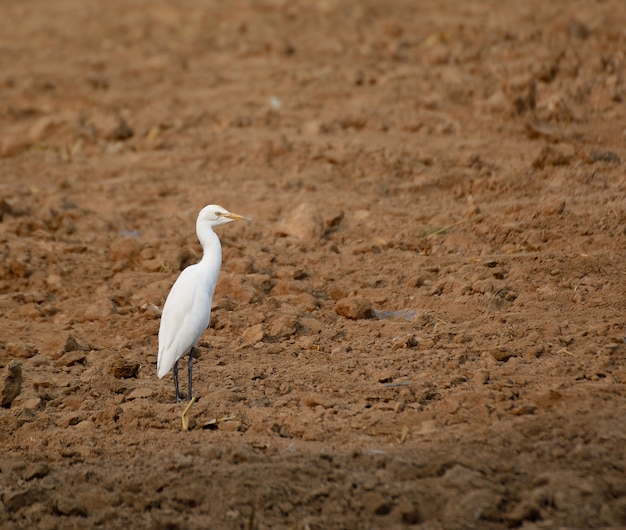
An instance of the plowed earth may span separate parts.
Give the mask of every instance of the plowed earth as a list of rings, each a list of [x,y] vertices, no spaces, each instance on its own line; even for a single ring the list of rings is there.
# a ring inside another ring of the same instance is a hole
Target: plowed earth
[[[282,1],[3,1],[0,10],[0,386],[0,527],[8,529],[103,528],[295,528],[598,528],[626,526],[626,350],[624,339],[626,235],[625,110],[626,5],[620,1]],[[225,254],[210,326],[199,346],[189,432],[181,429],[182,404],[175,404],[172,378],[156,379],[156,356],[160,309],[179,271],[201,257],[193,226],[199,209],[214,202],[254,220],[218,228]]]

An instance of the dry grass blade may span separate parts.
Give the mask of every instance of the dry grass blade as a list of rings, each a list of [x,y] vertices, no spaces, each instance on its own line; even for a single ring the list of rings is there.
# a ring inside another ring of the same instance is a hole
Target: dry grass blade
[[[214,418],[210,420],[203,424],[202,429],[216,429],[220,423],[230,421],[236,420],[236,416],[234,415],[227,415],[229,416],[225,416],[218,418]]]
[[[184,431],[188,431],[189,425],[189,419],[187,416],[188,411],[196,400],[196,397],[192,397],[192,398],[188,403],[183,411],[181,415],[182,429]]]
[[[468,219],[465,219],[449,225],[428,230],[423,231],[421,236],[425,239],[435,235],[443,234],[455,227],[463,224],[468,223],[482,219],[482,216],[475,216]]]
[[[398,439],[398,443],[401,444],[402,444],[406,441],[409,431],[409,430],[408,426],[404,425],[402,429],[402,431],[401,435]]]

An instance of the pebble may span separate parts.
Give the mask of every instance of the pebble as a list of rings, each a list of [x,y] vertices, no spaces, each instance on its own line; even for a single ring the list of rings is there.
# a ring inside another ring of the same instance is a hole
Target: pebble
[[[413,334],[409,334],[397,338],[393,340],[392,345],[392,350],[407,348],[415,348],[419,346],[419,342],[417,338]]]
[[[337,314],[353,320],[360,319],[365,319],[372,318],[374,315],[371,302],[367,299],[359,296],[354,296],[341,299],[335,305],[334,309]]]
[[[262,341],[265,335],[262,324],[256,324],[245,329],[241,335],[242,340],[246,344],[254,344]]]
[[[153,395],[153,391],[151,389],[147,388],[137,388],[130,392],[126,398],[127,400],[131,400],[151,397]]]
[[[321,333],[325,329],[325,325],[317,319],[310,317],[305,317],[300,319],[299,323],[303,330],[310,334],[316,335]],[[315,337],[312,338],[315,339]]]
[[[35,478],[42,478],[48,475],[49,471],[49,467],[46,463],[42,462],[34,462],[29,464],[25,467],[21,474],[24,481],[29,481]]]
[[[10,405],[16,397],[20,394],[23,380],[22,369],[21,364],[13,360],[8,364],[0,377],[0,406]]]
[[[115,262],[121,261],[127,263],[137,260],[143,248],[143,246],[139,239],[134,237],[124,237],[112,242],[109,249],[111,260]]]
[[[317,406],[321,406],[326,409],[331,408],[333,405],[332,401],[326,397],[322,395],[314,393],[310,393],[303,398],[303,403],[308,407],[313,408]]]
[[[86,358],[86,354],[85,351],[73,351],[66,353],[56,361],[56,365],[68,367],[77,364],[83,364]]]
[[[304,240],[318,240],[322,237],[324,230],[324,222],[319,213],[319,208],[309,203],[302,203],[292,211],[281,221],[278,224],[275,231],[278,236],[289,236]]]
[[[107,320],[113,312],[113,306],[111,300],[107,299],[101,299],[90,306],[86,309],[83,316],[84,320],[91,321],[96,321]]]
[[[496,347],[498,348],[493,348],[490,352],[492,356],[496,361],[505,362],[512,358],[518,355],[513,351],[503,347]]]
[[[110,363],[109,368],[110,373],[117,379],[126,378],[132,378],[136,377],[140,367],[140,363],[138,361],[127,359],[121,356],[118,356]]]
[[[462,489],[466,488],[473,489],[487,488],[491,485],[481,472],[464,466],[460,464],[455,464],[443,474],[443,480],[447,486],[454,487]]]
[[[242,275],[250,274],[254,272],[254,260],[250,257],[235,257],[237,258],[228,259],[227,262],[228,270],[234,273]]]
[[[62,428],[66,428],[70,426],[74,426],[85,420],[85,414],[81,412],[71,412],[66,414],[61,415],[55,422],[57,426]]]
[[[35,144],[41,142],[46,143],[46,137],[49,137],[54,130],[59,128],[64,125],[64,121],[59,117],[46,116],[38,119],[31,125],[28,131],[28,136],[30,141]]]
[[[173,489],[172,498],[183,506],[190,507],[199,506],[205,500],[206,492],[202,484],[189,483],[187,484],[178,485]]]
[[[268,327],[268,335],[272,337],[281,338],[287,338],[292,336],[296,333],[298,325],[297,318],[287,315],[280,315],[271,321]]]
[[[56,500],[56,509],[60,514],[68,516],[72,516],[87,517],[87,510],[84,505],[74,498],[68,497],[62,497]]]
[[[414,525],[420,523],[422,519],[418,508],[414,504],[409,501],[405,499],[400,499],[397,504],[395,509],[400,516],[402,522],[406,524]]]
[[[37,350],[29,346],[22,342],[9,342],[6,346],[6,352],[9,357],[16,358],[21,358],[25,359],[34,357],[38,353]]]
[[[40,406],[42,402],[41,398],[37,397],[23,401],[23,407],[24,409],[35,410],[39,409]]]
[[[6,491],[3,496],[3,503],[7,511],[14,512],[24,507],[30,506],[36,502],[40,502],[44,500],[46,496],[44,492],[37,488],[29,488],[25,489],[21,489],[17,491]]]
[[[259,294],[257,290],[240,276],[232,273],[225,272],[220,275],[220,279],[218,285],[218,293],[222,296],[228,296],[244,304],[248,304],[259,298]]]
[[[387,501],[383,495],[375,491],[369,491],[363,494],[363,500],[364,510],[369,513],[377,515],[387,515],[391,510],[391,504]]]
[[[64,347],[64,352],[85,351],[90,351],[90,346],[86,343],[69,334]]]

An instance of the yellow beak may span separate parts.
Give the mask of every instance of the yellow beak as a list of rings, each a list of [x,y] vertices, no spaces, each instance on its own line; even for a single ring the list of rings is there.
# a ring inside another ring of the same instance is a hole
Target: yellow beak
[[[230,212],[226,212],[228,213],[222,213],[221,216],[224,217],[234,220],[245,220],[249,221],[252,219],[249,217],[238,214]]]

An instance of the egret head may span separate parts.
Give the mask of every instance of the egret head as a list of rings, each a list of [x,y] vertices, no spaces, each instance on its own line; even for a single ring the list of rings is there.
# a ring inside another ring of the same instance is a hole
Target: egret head
[[[201,210],[198,216],[197,224],[203,223],[201,224],[207,223],[211,226],[215,226],[228,223],[237,220],[249,220],[249,218],[238,214],[233,213],[218,205],[208,205]]]

